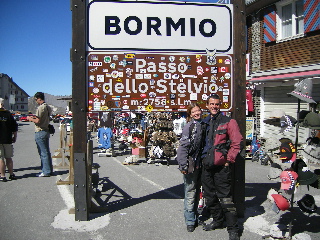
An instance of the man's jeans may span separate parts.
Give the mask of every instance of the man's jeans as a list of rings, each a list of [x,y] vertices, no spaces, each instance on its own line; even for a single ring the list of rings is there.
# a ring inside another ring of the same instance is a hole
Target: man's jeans
[[[40,131],[35,133],[35,139],[37,146],[38,152],[40,156],[41,162],[41,166],[43,174],[48,175],[50,175],[53,171],[52,160],[50,151],[49,146],[49,139],[50,135],[49,132],[44,131]]]
[[[201,173],[201,170],[197,169],[192,173],[183,175],[184,183],[184,190],[185,194],[184,203],[184,213],[185,221],[186,225],[195,225],[197,221],[197,217],[198,215],[197,211],[199,199],[201,181],[200,177]]]

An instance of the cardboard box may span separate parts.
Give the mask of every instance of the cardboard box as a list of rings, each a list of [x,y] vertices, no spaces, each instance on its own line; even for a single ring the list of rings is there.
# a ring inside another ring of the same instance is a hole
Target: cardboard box
[[[132,148],[132,155],[139,155],[139,148]]]
[[[140,147],[142,148],[139,148],[139,158],[145,158],[146,156],[145,152],[145,148],[144,147]]]

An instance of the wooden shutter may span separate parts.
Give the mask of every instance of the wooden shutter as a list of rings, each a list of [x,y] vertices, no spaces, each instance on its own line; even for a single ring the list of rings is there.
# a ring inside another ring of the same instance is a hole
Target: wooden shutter
[[[313,31],[318,30],[320,29],[319,9],[319,5],[320,0],[304,0],[304,33]]]
[[[271,42],[276,40],[276,11],[275,4],[264,9],[264,43],[266,43]]]

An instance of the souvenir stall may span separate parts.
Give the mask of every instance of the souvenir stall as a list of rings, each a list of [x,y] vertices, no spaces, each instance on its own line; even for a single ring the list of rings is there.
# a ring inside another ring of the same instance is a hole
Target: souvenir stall
[[[150,113],[148,117],[148,125],[149,139],[149,143],[150,144],[146,145],[148,153],[147,163],[154,163],[159,162],[166,161],[169,166],[170,159],[176,155],[176,145],[178,141],[177,136],[173,130],[174,129],[172,117],[171,113],[159,112],[156,113]]]
[[[297,98],[298,102],[297,107],[297,118],[287,115],[282,111],[277,111],[272,114],[270,118],[265,120],[264,122],[280,128],[279,133],[284,134],[294,127],[296,131],[295,142],[289,138],[283,137],[278,140],[278,144],[266,144],[270,150],[276,152],[279,148],[279,152],[273,156],[270,160],[271,165],[269,170],[268,179],[281,183],[279,189],[273,188],[269,190],[268,195],[272,209],[280,216],[275,228],[270,229],[270,235],[263,236],[263,239],[292,239],[295,214],[304,214],[310,217],[312,214],[316,214],[317,208],[315,201],[309,188],[314,188],[313,191],[320,188],[320,171],[319,167],[320,161],[320,145],[319,141],[320,133],[320,118],[319,114],[315,112],[316,103],[311,96],[312,90],[312,81],[309,79],[305,79],[298,83],[296,89],[288,94]],[[309,136],[303,145],[298,145],[299,130],[309,131]],[[300,101],[304,101],[310,104],[312,111],[300,111]],[[276,142],[273,138],[270,143]]]
[[[116,137],[115,138],[117,141],[117,146],[116,150],[118,155],[130,154],[134,155],[138,155],[142,157],[142,153],[139,153],[139,148],[144,147],[145,137],[145,131],[142,129],[145,128],[145,118],[143,113],[128,112],[124,113],[117,113],[115,116],[114,132]],[[125,163],[130,163],[130,160]]]

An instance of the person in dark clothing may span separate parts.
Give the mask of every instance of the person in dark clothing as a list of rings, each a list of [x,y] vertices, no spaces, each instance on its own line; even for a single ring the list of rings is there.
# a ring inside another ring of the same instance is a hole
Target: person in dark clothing
[[[4,109],[4,99],[0,98],[0,154],[0,181],[5,182],[7,182],[7,179],[5,175],[6,166],[9,172],[9,179],[11,180],[15,180],[16,178],[14,173],[13,172],[13,159],[12,161],[13,153],[13,147],[12,143],[16,143],[17,136],[18,126],[11,113],[8,111]]]
[[[230,240],[235,240],[239,239],[239,232],[237,214],[232,198],[231,191],[231,179],[230,164],[234,163],[236,158],[240,151],[241,142],[243,138],[240,132],[239,126],[235,120],[223,115],[220,111],[220,107],[221,103],[219,95],[213,93],[207,100],[207,107],[210,112],[209,116],[203,120],[207,124],[206,141],[203,151],[202,156],[203,167],[201,180],[206,202],[206,206],[210,213],[213,220],[212,222],[203,226],[203,229],[207,231],[213,230],[222,227],[224,220],[226,220]]]
[[[177,160],[179,165],[179,169],[183,175],[185,196],[184,201],[184,212],[185,222],[187,226],[187,232],[193,232],[197,223],[198,217],[197,210],[199,198],[201,182],[200,175],[201,177],[201,163],[200,159],[202,151],[202,134],[203,130],[202,117],[202,112],[199,105],[196,103],[191,103],[187,109],[187,123],[183,128],[179,146],[177,152]],[[187,160],[190,156],[190,161]]]

